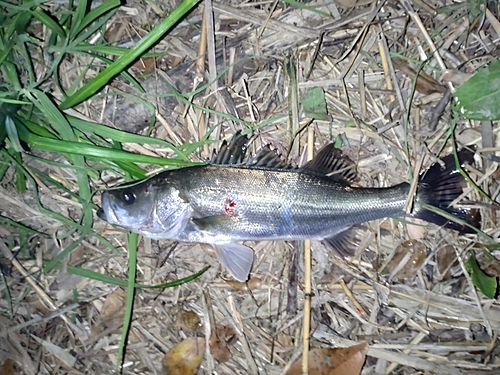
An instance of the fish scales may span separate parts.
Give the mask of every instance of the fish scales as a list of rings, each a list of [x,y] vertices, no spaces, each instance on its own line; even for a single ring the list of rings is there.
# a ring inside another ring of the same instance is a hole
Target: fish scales
[[[192,242],[214,242],[214,238],[223,242],[238,240],[313,239],[322,239],[350,226],[372,220],[401,214],[408,195],[409,185],[404,183],[388,189],[374,189],[353,188],[333,181],[327,177],[303,173],[299,171],[223,166],[204,166],[190,168],[169,172],[165,178],[176,180],[176,188],[184,194],[193,209],[194,218],[215,217],[228,218],[200,231],[190,228],[179,236],[178,240]],[[168,193],[164,199],[170,200]],[[227,207],[230,203],[235,207]]]

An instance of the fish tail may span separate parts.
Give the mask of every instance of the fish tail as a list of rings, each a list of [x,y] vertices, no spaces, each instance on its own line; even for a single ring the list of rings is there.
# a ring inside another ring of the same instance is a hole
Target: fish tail
[[[456,166],[454,154],[450,154],[442,159],[442,163],[437,162],[419,176],[416,205],[416,212],[411,216],[463,233],[475,233],[473,228],[480,228],[481,215],[478,209],[463,207],[457,207],[450,205],[454,200],[463,193],[463,189],[467,184],[465,179]],[[468,164],[473,164],[473,160],[474,152],[463,148],[458,154],[458,159],[461,166]],[[462,222],[453,221],[435,212],[426,209],[424,205],[430,205],[455,217]]]

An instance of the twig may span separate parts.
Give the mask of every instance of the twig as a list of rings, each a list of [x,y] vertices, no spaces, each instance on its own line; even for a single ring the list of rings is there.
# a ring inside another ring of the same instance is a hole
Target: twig
[[[304,375],[308,375],[309,363],[308,359],[309,357],[310,331],[311,295],[311,244],[310,240],[304,240],[304,287],[305,291],[304,306],[303,329],[303,344],[302,367],[302,372]],[[307,156],[307,160],[311,160],[313,158],[314,144],[314,128],[310,127],[308,130]]]

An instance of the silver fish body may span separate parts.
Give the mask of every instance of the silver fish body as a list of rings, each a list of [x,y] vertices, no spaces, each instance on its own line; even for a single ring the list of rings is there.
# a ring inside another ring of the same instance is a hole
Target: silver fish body
[[[313,161],[298,169],[240,164],[196,166],[167,171],[138,183],[105,191],[102,196],[102,209],[99,216],[111,223],[154,238],[162,238],[185,242],[197,242],[217,245],[219,259],[232,275],[239,280],[246,280],[253,257],[245,246],[237,245],[236,241],[255,240],[294,240],[309,239],[326,240],[339,254],[346,255],[345,238],[351,227],[368,221],[388,217],[404,215],[403,209],[409,193],[410,186],[407,182],[388,188],[353,188],[343,178],[328,176],[324,172],[332,169],[333,146],[326,146]],[[421,181],[415,202],[414,216],[459,230],[464,228],[422,208],[421,203],[433,204],[465,220],[470,213],[466,210],[451,208],[448,204],[463,191],[460,186],[463,179],[454,166],[454,160],[449,157],[444,168],[438,165],[431,167],[426,176],[421,177]],[[470,153],[461,157],[470,159]]]
[[[173,171],[165,176],[165,180],[176,180],[173,190],[181,194],[192,210],[186,226],[173,239],[189,242],[222,243],[249,240],[280,240],[323,239],[331,236],[347,228],[367,221],[401,214],[408,195],[409,185],[405,183],[388,189],[356,189],[323,176],[305,173],[298,170],[278,170],[230,166],[210,165]],[[164,207],[171,204],[172,191],[167,194],[158,193],[158,205]]]

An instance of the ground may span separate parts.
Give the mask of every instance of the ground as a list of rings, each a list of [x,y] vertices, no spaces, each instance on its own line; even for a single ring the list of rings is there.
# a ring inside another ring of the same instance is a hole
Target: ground
[[[356,165],[356,186],[385,187],[409,180],[442,156],[467,145],[476,145],[476,165],[467,171],[477,187],[467,186],[465,201],[481,209],[483,235],[461,234],[433,225],[412,225],[406,220],[386,219],[372,222],[358,232],[355,255],[341,260],[320,242],[247,242],[256,254],[249,284],[233,282],[217,261],[210,246],[139,238],[137,253],[130,249],[127,233],[93,216],[93,222],[85,222],[81,188],[76,159],[38,147],[36,142],[19,154],[29,173],[26,192],[20,191],[14,162],[2,153],[2,164],[6,166],[0,185],[1,313],[0,374],[104,374],[116,372],[127,306],[130,255],[137,258],[136,283],[152,286],[186,277],[210,266],[199,278],[175,287],[158,289],[136,288],[122,373],[162,374],[162,357],[186,337],[209,338],[198,374],[284,374],[304,350],[303,316],[310,318],[310,348],[345,347],[367,342],[369,347],[362,374],[492,374],[500,372],[499,348],[500,308],[496,299],[483,296],[465,263],[473,250],[483,271],[492,276],[498,276],[498,223],[494,203],[478,193],[481,188],[492,200],[498,197],[498,122],[466,120],[448,100],[440,101],[478,70],[499,58],[500,10],[498,2],[407,1],[347,1],[275,2],[202,1],[150,49],[157,54],[138,60],[127,70],[137,81],[119,74],[88,100],[64,110],[66,115],[166,141],[163,145],[117,139],[111,145],[109,133],[97,136],[88,129],[76,131],[76,137],[107,148],[119,147],[136,154],[180,159],[176,146],[193,162],[206,162],[224,139],[242,129],[253,135],[250,154],[267,143],[292,165],[304,164],[308,152],[334,140]],[[97,55],[71,51],[49,75],[48,69],[58,56],[39,14],[27,33],[48,50],[46,59],[32,59],[37,78],[47,75],[38,88],[59,105],[74,82],[87,83],[107,66]],[[131,1],[121,8],[89,40],[98,45],[133,47],[180,4],[174,1],[154,2]],[[84,165],[94,204],[100,205],[100,190],[133,179],[134,171],[87,153]],[[62,17],[69,4],[48,1],[39,8]],[[136,160],[151,175],[165,167]],[[304,263],[304,251],[312,246],[312,267]],[[305,103],[313,88],[321,88],[318,99]],[[310,273],[312,293],[305,293]],[[15,145],[8,142],[4,146],[12,152]],[[311,309],[303,302],[311,295]]]

